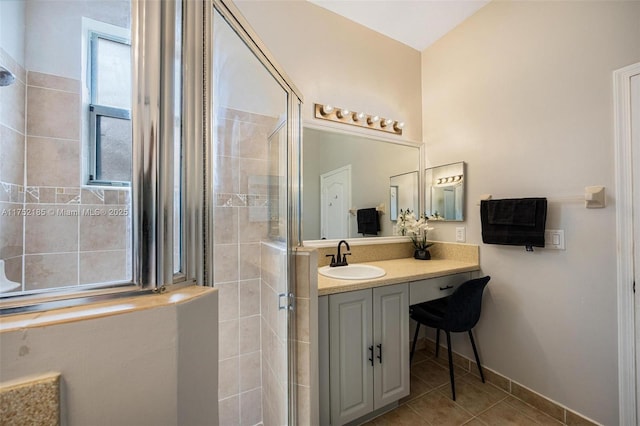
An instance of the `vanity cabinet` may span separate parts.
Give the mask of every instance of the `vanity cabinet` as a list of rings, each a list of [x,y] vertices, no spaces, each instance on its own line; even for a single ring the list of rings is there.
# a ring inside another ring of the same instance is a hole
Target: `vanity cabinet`
[[[410,371],[409,362],[409,284],[404,283],[319,297],[320,316],[319,320],[321,357],[320,364],[321,424],[342,425],[359,418],[396,401],[409,394]]]

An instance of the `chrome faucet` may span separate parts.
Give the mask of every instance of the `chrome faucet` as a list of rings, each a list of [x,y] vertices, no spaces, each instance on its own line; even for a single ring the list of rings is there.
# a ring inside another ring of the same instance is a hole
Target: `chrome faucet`
[[[335,255],[331,254],[325,255],[328,257],[332,257],[330,267],[347,266],[349,265],[346,259],[346,255],[352,255],[348,252],[343,254],[341,252],[341,247],[344,242],[347,250],[350,250],[350,246],[346,240],[342,240],[338,243],[337,252],[337,260]]]

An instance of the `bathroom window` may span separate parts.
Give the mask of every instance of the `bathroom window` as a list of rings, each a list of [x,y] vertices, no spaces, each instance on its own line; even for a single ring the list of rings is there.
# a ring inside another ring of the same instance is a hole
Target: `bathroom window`
[[[89,71],[89,91],[90,95],[89,114],[89,184],[120,186],[128,186],[131,180],[132,166],[131,86],[131,64],[130,41],[121,37],[95,32],[90,32]]]
[[[197,79],[182,81],[183,69],[199,69],[199,49],[182,49],[203,42],[202,8],[193,2],[181,2],[90,0],[67,2],[35,2],[34,23],[16,26],[16,37],[52,55],[38,56],[39,69],[27,70],[30,79],[12,87],[17,96],[0,96],[0,110],[23,112],[5,117],[16,121],[7,124],[0,116],[0,133],[11,132],[24,148],[0,157],[0,169],[14,171],[0,186],[0,314],[79,304],[111,294],[145,293],[176,283],[207,283],[203,260],[205,182],[202,175],[204,96]],[[78,24],[78,31],[60,31],[42,38],[42,29],[54,27],[61,20]],[[157,31],[140,31],[162,22]],[[133,68],[134,52],[138,67]],[[91,17],[80,15],[90,10]],[[191,25],[182,25],[187,18]]]

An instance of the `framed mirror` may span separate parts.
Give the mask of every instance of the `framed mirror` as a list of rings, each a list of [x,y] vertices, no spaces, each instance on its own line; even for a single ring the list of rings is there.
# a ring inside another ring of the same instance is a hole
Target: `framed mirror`
[[[431,168],[425,170],[425,211],[428,216],[439,220],[450,221],[464,221],[465,201],[464,191],[465,181],[465,166],[464,162],[455,163]]]
[[[377,208],[380,230],[375,234],[366,234],[365,237],[393,237],[393,224],[391,217],[390,181],[397,177],[398,183],[391,184],[398,186],[397,194],[412,201],[418,209],[419,188],[417,183],[420,167],[420,144],[377,139],[369,136],[352,133],[343,133],[328,129],[306,126],[304,130],[303,167],[303,240],[362,238],[363,234],[358,234],[357,210]],[[404,183],[405,179],[411,182],[410,187]],[[398,208],[408,208],[400,203]]]

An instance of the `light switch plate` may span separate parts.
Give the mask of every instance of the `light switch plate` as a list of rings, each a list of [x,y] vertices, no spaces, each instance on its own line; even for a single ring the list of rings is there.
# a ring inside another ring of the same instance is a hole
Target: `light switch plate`
[[[464,227],[456,227],[456,242],[465,242],[466,240],[466,228]]]
[[[549,230],[545,230],[545,248],[550,249],[565,250],[565,245],[564,230],[551,230],[547,229]]]

